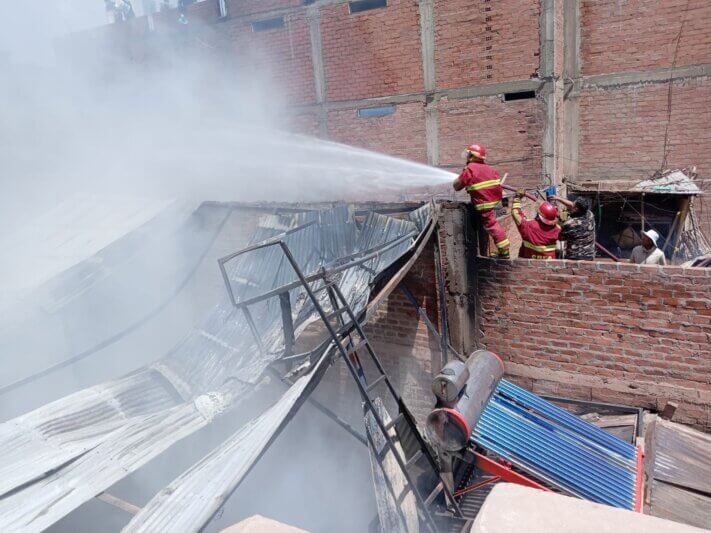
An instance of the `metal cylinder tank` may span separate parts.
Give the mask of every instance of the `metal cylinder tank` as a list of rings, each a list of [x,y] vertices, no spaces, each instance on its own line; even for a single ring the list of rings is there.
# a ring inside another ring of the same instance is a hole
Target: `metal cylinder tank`
[[[446,405],[453,404],[457,401],[461,392],[469,379],[470,373],[468,368],[464,362],[456,360],[446,364],[433,380],[432,385],[432,390],[439,401]]]
[[[460,391],[456,402],[443,402],[446,406],[441,406],[433,410],[428,417],[426,423],[426,430],[428,437],[433,444],[445,451],[452,452],[460,451],[468,445],[471,433],[504,373],[504,367],[500,358],[492,352],[481,350],[472,353],[465,364],[469,374],[465,384]],[[433,391],[436,386],[442,387],[439,373],[433,384]]]

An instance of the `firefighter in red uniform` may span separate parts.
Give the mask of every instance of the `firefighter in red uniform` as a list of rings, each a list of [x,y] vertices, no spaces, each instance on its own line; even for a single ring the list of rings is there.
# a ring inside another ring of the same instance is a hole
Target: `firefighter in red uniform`
[[[558,212],[556,207],[548,202],[544,202],[539,206],[537,215],[534,220],[527,220],[521,206],[521,200],[526,192],[522,190],[518,190],[512,206],[512,216],[522,238],[522,243],[519,253],[519,258],[540,259],[556,259],[556,245],[560,231],[557,221]]]
[[[482,224],[487,233],[493,238],[497,248],[498,256],[504,258],[509,258],[509,240],[505,231],[497,221],[495,209],[500,203],[503,195],[499,173],[493,168],[485,163],[486,151],[481,144],[472,144],[466,148],[465,155],[467,164],[460,175],[453,183],[453,188],[457,191],[464,189],[470,194],[472,203],[482,220]]]

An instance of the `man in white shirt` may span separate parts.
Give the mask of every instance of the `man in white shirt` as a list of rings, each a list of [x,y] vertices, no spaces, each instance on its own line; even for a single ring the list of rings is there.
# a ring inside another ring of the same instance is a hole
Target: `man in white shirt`
[[[659,238],[659,234],[654,230],[641,231],[642,244],[635,247],[632,252],[630,262],[635,264],[654,265],[666,265],[666,261],[664,253],[657,246],[657,242]]]

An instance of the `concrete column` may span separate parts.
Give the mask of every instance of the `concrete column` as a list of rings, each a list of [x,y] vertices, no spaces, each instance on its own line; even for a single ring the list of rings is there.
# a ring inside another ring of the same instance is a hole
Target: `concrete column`
[[[563,27],[564,47],[563,84],[560,158],[560,174],[565,177],[577,178],[579,151],[579,92],[574,89],[581,76],[580,42],[580,0],[566,0],[563,6]]]
[[[316,99],[318,105],[319,127],[321,137],[325,138],[329,138],[327,119],[327,111],[325,106],[326,96],[326,86],[323,56],[323,46],[322,42],[320,9],[318,5],[311,5],[307,10],[306,15],[309,27],[312,60]]]
[[[425,120],[427,155],[428,164],[435,166],[439,164],[438,117],[437,104],[438,100],[435,96],[436,86],[435,43],[434,18],[434,0],[420,0],[419,4],[422,63],[425,98]]]
[[[558,107],[556,99],[555,58],[555,34],[556,30],[555,13],[555,2],[560,0],[540,0],[540,58],[539,77],[545,82],[540,92],[545,108],[545,114],[542,144],[543,159],[542,163],[543,183],[550,184],[556,183],[557,138]]]

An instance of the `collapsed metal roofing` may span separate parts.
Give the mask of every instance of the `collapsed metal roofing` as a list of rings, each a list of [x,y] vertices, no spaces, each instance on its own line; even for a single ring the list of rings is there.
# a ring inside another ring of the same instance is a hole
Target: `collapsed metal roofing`
[[[268,366],[285,355],[285,340],[281,328],[282,312],[278,298],[258,300],[241,312],[233,305],[291,283],[295,284],[288,292],[296,336],[315,319],[314,308],[279,249],[271,246],[223,262],[228,292],[206,319],[166,355],[128,375],[77,392],[0,425],[0,523],[5,531],[39,531],[49,526],[187,436],[194,433],[256,392]],[[364,312],[374,280],[411,248],[432,221],[433,207],[428,203],[402,220],[370,212],[360,227],[346,205],[325,210],[263,216],[250,242],[255,245],[279,239],[288,246],[301,269],[307,273],[329,268],[354,312]],[[199,529],[242,478],[256,458],[321,377],[325,354],[307,375],[296,382],[275,406],[248,424],[158,494],[126,529],[139,531],[150,526],[168,530]],[[214,465],[226,461],[235,467],[223,471]],[[211,503],[203,505],[187,505],[185,499]],[[80,282],[68,274],[67,285]]]
[[[684,169],[668,170],[644,180],[634,179],[610,179],[570,182],[566,183],[571,190],[582,192],[609,192],[632,193],[650,193],[680,195],[696,195],[702,193],[695,182],[696,174],[695,169]]]

